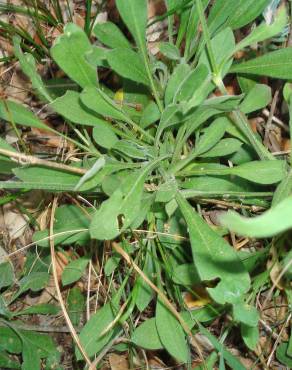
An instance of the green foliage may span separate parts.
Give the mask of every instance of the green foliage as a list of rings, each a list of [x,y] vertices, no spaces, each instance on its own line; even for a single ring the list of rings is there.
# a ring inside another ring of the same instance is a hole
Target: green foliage
[[[62,284],[70,289],[66,302],[69,315],[74,325],[79,326],[85,305],[84,296],[75,283],[82,279],[92,257],[99,258],[107,241],[117,241],[153,283],[159,287],[179,311],[191,330],[198,330],[208,338],[218,353],[209,360],[213,367],[219,356],[220,369],[226,365],[237,370],[245,368],[223,345],[224,338],[217,339],[198,322],[210,322],[223,313],[232,313],[232,325],[238,325],[246,347],[255,350],[258,340],[258,313],[253,306],[251,276],[255,271],[257,257],[248,263],[223,237],[229,229],[239,234],[254,237],[272,236],[291,228],[291,170],[283,158],[277,159],[265,147],[260,136],[252,131],[248,120],[249,114],[265,108],[271,101],[271,89],[268,85],[249,80],[249,75],[291,79],[292,48],[286,48],[266,53],[255,57],[248,47],[278,35],[287,24],[287,11],[280,6],[271,25],[264,22],[254,27],[244,39],[236,43],[236,30],[257,19],[270,1],[201,1],[192,2],[167,1],[168,41],[162,40],[159,44],[161,54],[157,56],[150,54],[147,47],[147,0],[116,0],[118,11],[132,38],[130,42],[120,27],[110,22],[95,25],[92,32],[103,46],[92,45],[87,21],[86,32],[72,22],[66,25],[50,50],[51,57],[73,83],[66,85],[64,94],[55,98],[35,70],[35,59],[29,54],[24,54],[20,40],[15,38],[15,51],[24,72],[31,80],[33,87],[41,97],[49,102],[49,107],[64,118],[70,127],[76,145],[84,150],[72,160],[67,160],[68,167],[52,168],[49,161],[22,166],[8,160],[1,174],[16,176],[0,183],[2,189],[39,190],[80,194],[88,206],[61,204],[56,208],[53,241],[60,254],[69,246],[75,249],[62,274]],[[133,345],[151,350],[164,349],[172,356],[185,364],[191,359],[187,335],[178,320],[160,298],[156,297],[142,275],[128,279],[133,270],[121,267],[122,258],[116,252],[107,258],[104,269],[106,282],[113,274],[122,285],[117,293],[115,284],[111,284],[107,294],[102,293],[103,303],[81,329],[79,338],[86,353],[91,358],[100,353],[117,338],[126,326]],[[18,329],[12,331],[8,324],[0,338],[0,366],[18,366],[10,355],[22,353],[22,369],[38,369],[41,359],[58,357],[52,342],[41,345],[48,340]],[[49,305],[36,306],[13,313],[8,306],[24,293],[37,292],[45,287],[49,278],[48,269],[33,269],[21,278],[10,302],[0,295],[0,316],[10,323],[12,316],[36,314],[56,314],[56,308]],[[252,204],[267,208],[271,205],[271,197],[277,185],[273,207],[260,216],[248,219],[230,212],[220,218],[224,228],[210,226],[199,211],[201,200],[224,201],[228,206],[230,199],[239,207]],[[25,107],[12,101],[0,100],[0,117],[12,124],[54,131]],[[198,285],[208,293],[211,303],[199,310],[188,312],[183,305],[183,289],[191,290]],[[134,319],[124,326],[132,313],[143,312],[156,298],[156,315],[134,329]],[[0,268],[0,290],[13,289],[14,277],[10,263],[1,263]],[[228,95],[223,79],[232,73],[241,81],[242,95]],[[35,231],[33,240],[48,257],[49,230]],[[114,76],[115,92],[102,78],[104,70]],[[246,62],[236,61],[232,58],[236,52],[245,49]],[[292,103],[289,85],[286,85],[284,95],[291,111]],[[276,355],[287,365],[282,346]],[[174,13],[179,22],[178,35],[173,28]],[[0,150],[15,150],[0,142]],[[34,358],[32,349],[40,347],[41,351]],[[83,359],[77,348],[75,354],[78,361]]]

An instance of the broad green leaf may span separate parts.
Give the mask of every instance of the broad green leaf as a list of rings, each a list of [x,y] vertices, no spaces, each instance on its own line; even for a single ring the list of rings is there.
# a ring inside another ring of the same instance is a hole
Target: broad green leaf
[[[224,345],[212,334],[202,325],[199,322],[198,324],[200,332],[208,338],[216,350],[220,353],[221,353],[229,367],[234,370],[246,370],[246,368],[232,353],[225,349]]]
[[[106,122],[91,111],[84,105],[82,104],[79,93],[71,90],[68,90],[65,95],[62,96],[53,101],[50,105],[54,111],[60,114],[67,119],[76,124],[93,126],[102,127],[108,126],[108,123]]]
[[[146,36],[147,14],[147,0],[116,0],[116,5],[121,16],[124,22],[128,28],[132,35],[139,49],[144,50],[146,49]]]
[[[128,140],[118,140],[112,148],[114,150],[116,150],[126,155],[131,158],[140,159],[147,159],[147,154],[149,154],[149,153],[146,147],[139,145]]]
[[[59,313],[60,312],[60,308],[52,304],[47,304],[43,303],[45,304],[38,304],[13,313],[13,316],[27,315],[32,314],[51,315],[55,315]]]
[[[23,53],[20,45],[21,41],[20,37],[16,36],[13,37],[14,51],[15,55],[18,59],[20,63],[22,71],[24,72],[31,81],[33,88],[36,89],[39,94],[46,100],[50,102],[52,99],[40,76],[37,71],[35,60],[32,54],[28,53]]]
[[[162,113],[161,117],[156,133],[155,142],[157,146],[159,144],[158,143],[162,134],[165,129],[180,122],[181,118],[181,114],[180,114],[178,105],[171,104],[166,107],[166,108]]]
[[[14,330],[8,327],[1,326],[0,329],[0,348],[9,352],[9,353],[20,354],[22,350],[22,344],[21,340]]]
[[[92,47],[84,30],[72,23],[69,23],[65,25],[63,34],[57,38],[53,46],[50,51],[54,60],[59,66],[70,78],[78,83],[81,87],[92,86],[97,86],[97,78],[96,69],[86,61],[85,54],[91,51]]]
[[[81,94],[81,100],[84,105],[94,112],[99,114],[104,117],[108,117],[119,120],[125,121],[125,114],[121,111],[121,107],[117,105],[114,101],[109,101],[105,98],[104,93],[100,90],[93,87],[86,87]]]
[[[256,84],[248,93],[241,104],[239,105],[241,111],[246,114],[249,113],[259,110],[265,107],[271,102],[272,98],[271,89],[269,86],[262,84]]]
[[[81,291],[77,286],[76,286],[71,289],[70,290],[67,299],[67,307],[69,316],[73,324],[74,325],[78,326],[83,315],[84,310],[85,300],[84,296]]]
[[[62,273],[62,282],[63,286],[71,284],[77,281],[82,277],[89,262],[89,260],[90,259],[82,257],[72,261],[67,265],[65,267]]]
[[[54,230],[54,234],[63,233],[62,235],[56,236],[54,237],[54,241],[57,246],[59,244],[70,245],[77,242],[81,245],[85,244],[88,240],[89,235],[87,230],[89,226],[90,219],[87,214],[92,214],[93,210],[86,208],[85,212],[77,206],[71,205],[62,205],[56,209],[55,217]],[[48,237],[48,230],[34,232],[33,241],[37,242],[37,245],[44,247],[49,247],[49,240],[37,241]],[[73,231],[75,230],[84,230],[82,231]]]
[[[239,302],[233,305],[233,316],[235,320],[251,327],[255,327],[258,325],[259,317],[260,319],[259,314],[256,308],[243,302]]]
[[[236,152],[239,150],[243,143],[237,139],[233,138],[225,138],[220,141],[215,145],[208,151],[200,155],[200,157],[210,157],[208,158],[226,156]]]
[[[179,49],[173,44],[168,42],[160,42],[159,45],[159,49],[162,54],[166,57],[171,60],[178,60],[181,58]]]
[[[200,283],[201,281],[199,277],[196,269],[194,265],[192,264],[183,264],[175,267],[172,274],[172,279],[174,283],[186,286],[193,286]]]
[[[212,35],[214,35],[215,31],[222,28],[222,27],[225,23],[230,15],[234,14],[234,12],[239,5],[238,6],[239,1],[237,0],[228,0],[230,1],[222,0],[216,0],[213,4],[208,17],[208,27]]]
[[[269,210],[263,213],[262,215],[251,218],[243,217],[236,213],[231,211],[220,217],[220,222],[229,229],[238,234],[246,236],[259,238],[270,237],[276,235],[285,231],[292,227],[292,197],[288,197],[279,203]]]
[[[31,344],[31,343],[25,340],[23,340],[22,357],[22,365],[21,369],[24,370],[40,370],[41,368],[41,359],[38,352],[36,350]]]
[[[156,322],[155,318],[150,318],[152,319],[148,319],[138,326],[134,331],[132,335],[131,340],[136,346],[144,348],[150,350],[158,350],[163,348],[163,344],[162,344],[157,331]]]
[[[235,48],[234,53],[238,51],[243,49],[252,44],[256,44],[257,43],[273,37],[281,32],[288,23],[287,12],[284,5],[279,8],[276,16],[273,23],[269,24],[264,22],[257,27],[253,29],[249,35],[237,44]]]
[[[157,160],[147,165],[141,170],[133,172],[128,178],[126,184],[122,184],[111,196],[108,200],[104,201],[98,210],[94,214],[90,227],[90,234],[92,238],[103,240],[110,240],[119,235],[122,230],[126,230],[134,221],[138,212],[141,207],[141,202],[145,179],[149,172],[156,166],[159,161]],[[122,221],[122,226],[120,230],[119,221]],[[120,216],[124,217],[120,220],[119,220]]]
[[[174,70],[167,83],[164,99],[165,103],[166,106],[173,102],[174,102],[174,97],[178,88],[178,86],[183,82],[181,81],[185,81],[186,76],[191,72],[190,66],[188,64],[182,63],[181,62]]]
[[[196,144],[196,146],[195,151],[198,156],[206,152],[212,148],[224,135],[228,124],[228,121],[226,117],[221,117],[217,119],[207,128],[206,128]]]
[[[21,339],[22,339],[23,345],[25,341],[30,347],[34,349],[34,352],[38,354],[39,358],[46,358],[56,352],[56,347],[54,342],[51,336],[46,334],[40,334],[34,331],[18,330],[17,331]]]
[[[106,59],[107,59],[107,54],[109,50],[103,47],[93,45],[91,50],[87,52],[86,51],[85,57],[86,61],[87,61],[92,65],[98,67],[109,68],[109,66]]]
[[[207,288],[208,292],[213,299],[220,304],[231,303],[236,303],[248,290],[250,286],[250,281],[249,276],[237,254],[227,242],[222,238],[201,218],[179,192],[176,199],[188,227],[194,262],[200,278],[203,281],[213,281],[219,279],[216,286],[212,288]]]
[[[180,324],[177,320],[169,310],[160,299],[158,299],[156,307],[155,321],[158,335],[163,346],[173,357],[180,361],[184,363],[188,362],[189,356],[189,350],[185,334]]]
[[[127,49],[117,48],[107,53],[107,60],[111,68],[118,74],[123,77],[131,80],[135,82],[143,84],[149,87],[149,80],[146,73],[145,69],[144,64],[138,53],[134,52],[133,50]]]
[[[96,160],[96,161],[93,165],[81,178],[77,184],[74,188],[75,192],[76,191],[82,187],[86,182],[92,179],[94,180],[95,176],[98,175],[105,166],[106,165],[106,161],[104,156],[101,156],[100,158]]]
[[[201,86],[205,87],[210,83],[211,77],[206,65],[202,64],[195,69],[190,72],[181,82],[177,87],[177,90],[174,97],[174,101],[177,102],[189,101],[190,106],[186,111],[192,107],[196,105],[197,100],[200,103],[206,96]]]
[[[10,262],[4,262],[0,264],[0,290],[3,288],[8,287],[12,285],[14,281],[14,273],[13,268]]]
[[[79,337],[82,345],[86,353],[91,357],[100,351],[112,338],[115,334],[116,329],[111,329],[102,336],[103,331],[108,328],[110,324],[114,321],[119,310],[118,298],[117,300],[116,296],[113,300],[107,303],[95,313],[94,313],[83,327],[80,333]],[[81,354],[77,348],[75,352],[78,361],[79,360],[83,359]]]
[[[93,32],[98,39],[105,45],[111,48],[126,48],[131,49],[131,45],[128,40],[121,31],[114,23],[110,22],[105,22],[103,23],[98,23],[94,26],[93,31]]]
[[[286,79],[288,80],[292,78],[292,47],[282,48],[282,49],[267,53],[262,56],[250,60],[245,62],[233,65],[230,70],[231,73],[238,73],[255,75],[266,76],[274,78],[282,79]]]
[[[54,131],[50,127],[45,124],[40,120],[29,110],[21,104],[17,103],[13,101],[5,100],[0,99],[0,118],[5,120],[9,122],[13,122],[20,125],[42,129],[49,131]]]
[[[226,60],[233,51],[235,47],[235,39],[232,31],[229,27],[224,29],[214,36],[211,41],[211,45],[216,63],[218,69],[220,65],[220,70],[221,78],[223,78],[228,71],[232,63],[229,59],[226,63]],[[207,66],[210,72],[212,70],[208,55],[206,48],[200,56],[199,64],[203,64]],[[211,91],[212,84],[210,88]]]
[[[247,347],[252,350],[255,350],[259,340],[259,330],[257,326],[253,326],[253,327],[247,325],[243,323],[240,326],[241,331],[241,335]]]
[[[101,125],[97,126],[99,127],[94,127],[92,134],[94,141],[100,146],[104,148],[109,149],[113,148],[115,145],[119,140],[115,133],[112,129],[111,126],[106,123],[107,124]]]
[[[263,12],[266,7],[270,2],[270,0],[257,0],[256,2],[253,0],[241,0],[236,2],[236,9],[234,9],[233,13],[230,13],[227,25],[233,29],[238,29],[251,22],[258,16]]]

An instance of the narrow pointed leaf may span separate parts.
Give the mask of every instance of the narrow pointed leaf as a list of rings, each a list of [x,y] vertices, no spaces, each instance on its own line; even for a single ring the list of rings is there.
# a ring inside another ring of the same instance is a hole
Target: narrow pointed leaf
[[[222,225],[223,225],[232,231],[238,234],[246,236],[260,238],[273,236],[292,228],[292,197],[288,197],[274,207],[260,215],[252,218],[243,217],[238,214],[234,212],[229,212],[221,216],[220,221]]]
[[[267,53],[257,58],[249,60],[249,61],[233,65],[229,72],[235,73],[250,74],[255,75],[266,76],[274,78],[282,79],[286,79],[288,80],[292,78],[292,47],[288,47],[282,49]]]

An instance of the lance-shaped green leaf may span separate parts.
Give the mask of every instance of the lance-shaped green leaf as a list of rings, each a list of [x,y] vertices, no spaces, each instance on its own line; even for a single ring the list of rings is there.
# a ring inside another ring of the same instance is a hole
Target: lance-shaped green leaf
[[[288,23],[287,12],[284,5],[279,8],[273,23],[269,24],[264,22],[257,27],[253,29],[249,35],[237,44],[235,48],[234,53],[245,48],[250,45],[260,42],[273,37],[281,32]]]
[[[33,56],[29,53],[23,53],[20,45],[21,41],[20,37],[16,36],[13,39],[14,48],[14,52],[20,63],[22,71],[24,72],[31,81],[33,88],[37,90],[37,91],[44,99],[48,101],[52,101],[52,99],[40,76],[37,72],[36,64]]]
[[[158,299],[156,307],[156,312],[155,319],[158,335],[160,340],[164,347],[173,357],[182,362],[185,363],[188,361],[189,355],[189,351],[187,343],[185,334],[182,327],[178,321],[160,299]]]
[[[233,29],[237,29],[251,22],[258,16],[263,12],[270,2],[270,0],[257,0],[256,2],[253,0],[240,0],[236,2],[236,10],[230,13],[228,21],[226,25],[231,27]]]
[[[85,351],[90,357],[99,352],[111,339],[116,334],[116,329],[107,330],[110,324],[114,321],[119,310],[119,296],[116,296],[95,313],[91,317],[83,327],[80,333],[79,337],[82,345]],[[84,359],[83,358],[79,350],[78,351],[77,347],[75,353],[78,360]]]
[[[208,151],[201,155],[199,156],[204,157],[210,157],[208,158],[226,156],[236,152],[239,150],[243,143],[239,140],[234,138],[226,138],[221,140],[215,145],[215,146]]]
[[[111,48],[124,48],[131,49],[131,45],[128,40],[121,31],[114,23],[110,22],[106,22],[104,23],[98,23],[94,26],[93,31],[93,32],[98,39],[105,45]]]
[[[74,91],[68,90],[64,95],[54,100],[50,105],[53,109],[53,110],[72,122],[78,124],[83,125],[96,126],[100,127],[101,126],[108,126],[108,123],[106,122],[91,111],[83,104],[80,98],[80,93]]]
[[[189,74],[191,71],[191,69],[189,65],[184,63],[181,63],[175,68],[168,81],[167,84],[164,97],[165,103],[166,106],[172,102],[174,101],[174,97],[178,89],[178,88],[185,79]]]
[[[152,319],[148,319],[136,328],[132,335],[131,340],[135,345],[146,349],[152,350],[156,350],[161,349],[163,348],[163,344],[162,344],[157,331],[156,322],[155,318],[150,318]]]
[[[256,183],[265,185],[272,184],[279,182],[286,176],[287,170],[287,166],[286,161],[282,160],[276,160],[274,161],[254,161],[245,163],[235,167],[228,167],[220,165],[215,167],[213,166],[201,166],[198,168],[194,167],[187,169],[180,173],[181,176],[202,175],[202,174],[207,175],[225,176],[226,175],[234,175]]]
[[[13,122],[20,125],[42,129],[50,131],[54,131],[53,130],[36,117],[31,111],[21,104],[17,103],[13,101],[5,100],[0,100],[0,118],[5,120],[9,122]]]
[[[245,114],[250,113],[263,108],[267,106],[270,102],[272,100],[271,89],[269,86],[262,84],[256,84],[248,93],[240,105],[240,110],[245,113]]]
[[[231,73],[237,73],[257,75],[265,76],[282,79],[292,79],[292,47],[288,47],[282,49],[271,52],[263,55],[263,56],[249,60],[249,61],[233,65],[230,70]]]
[[[57,38],[51,50],[52,57],[59,66],[68,76],[82,87],[91,86],[97,86],[97,79],[96,68],[88,63],[85,58],[86,53],[90,52],[93,49],[84,30],[72,23],[68,23],[64,28],[64,33]]]
[[[116,5],[121,16],[124,22],[128,28],[132,35],[139,49],[144,50],[146,49],[146,36],[147,14],[147,0],[116,0]]]
[[[262,214],[262,215],[251,218],[242,217],[238,213],[234,212],[229,212],[221,216],[220,219],[221,224],[225,226],[232,231],[238,234],[246,236],[260,238],[273,236],[292,228],[292,197],[288,197],[274,207],[267,211]]]
[[[134,52],[133,50],[122,48],[117,48],[107,53],[107,60],[111,68],[118,74],[123,77],[144,85],[149,86],[149,80],[146,73],[144,64],[138,53]]]
[[[145,180],[148,174],[161,160],[157,160],[152,162],[137,172],[133,172],[121,186],[113,193],[109,199],[103,202],[101,206],[94,215],[90,227],[90,233],[92,238],[103,240],[109,240],[113,239],[121,233],[122,231],[127,229],[134,222],[141,207],[141,202]]]
[[[249,275],[245,269],[235,250],[208,225],[195,211],[188,202],[179,192],[176,199],[188,227],[192,250],[193,259],[201,281],[211,281],[216,285],[212,288],[207,288],[208,292],[213,299],[220,304],[231,303],[236,303],[248,290],[250,286],[250,282]]]

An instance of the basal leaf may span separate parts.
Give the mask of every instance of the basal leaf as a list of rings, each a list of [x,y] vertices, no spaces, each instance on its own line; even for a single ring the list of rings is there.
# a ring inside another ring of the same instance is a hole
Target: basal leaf
[[[182,84],[182,80],[183,82],[187,76],[191,71],[191,69],[189,65],[185,63],[180,63],[174,70],[167,83],[164,98],[166,106],[173,102],[174,102],[174,97],[178,89],[178,86]]]
[[[256,349],[259,339],[259,330],[257,326],[252,327],[244,324],[243,322],[240,326],[241,331],[241,335],[244,341],[244,342],[249,349],[254,350]]]
[[[158,161],[154,161],[138,171],[131,174],[127,179],[126,183],[117,188],[108,200],[104,201],[98,210],[94,214],[90,227],[90,234],[92,238],[103,240],[110,240],[119,235],[122,230],[126,230],[133,222],[141,207],[141,202],[145,179],[149,172],[156,166]],[[118,225],[121,221],[122,226]]]
[[[85,325],[82,329],[79,337],[82,345],[87,354],[91,357],[97,353],[108,343],[115,333],[115,330],[111,329],[103,335],[101,335],[106,328],[114,321],[119,310],[118,299],[114,298],[112,301],[107,303],[95,313],[91,317],[89,321]],[[77,348],[75,353],[78,360],[84,359],[81,354]]]
[[[230,72],[234,73],[238,73],[255,75],[266,76],[274,78],[282,79],[286,79],[288,80],[292,78],[292,47],[288,47],[282,49],[267,53],[259,57],[239,64],[235,64],[231,67]]]
[[[131,340],[136,346],[144,348],[150,350],[156,350],[161,349],[163,348],[163,344],[162,344],[157,331],[156,322],[155,318],[150,318],[152,319],[148,319],[138,326],[134,331],[132,335]]]
[[[247,114],[261,109],[265,107],[271,102],[272,98],[271,89],[269,86],[262,84],[256,84],[248,93],[241,104],[240,105],[240,109],[243,113]]]
[[[260,42],[273,37],[281,32],[288,23],[287,12],[284,5],[279,8],[274,20],[273,23],[269,24],[265,22],[261,24],[257,27],[253,29],[249,35],[237,44],[234,53],[245,48],[250,45]]]
[[[98,23],[94,26],[93,31],[93,32],[98,39],[105,45],[111,48],[125,48],[132,49],[131,45],[128,40],[121,31],[114,23],[110,22],[105,22],[103,23]]]
[[[68,23],[64,28],[64,33],[57,38],[51,50],[51,55],[55,61],[70,78],[78,83],[81,87],[92,86],[97,86],[97,79],[96,68],[88,63],[85,58],[85,54],[91,51],[91,45],[84,30],[72,23]]]
[[[82,102],[80,98],[80,94],[77,92],[71,90],[67,90],[66,94],[54,100],[50,105],[54,111],[60,114],[67,119],[74,123],[82,125],[96,126],[98,127],[102,126],[104,127],[109,124],[97,116],[94,112],[89,110]]]
[[[221,140],[208,151],[201,155],[199,156],[202,157],[207,157],[212,158],[226,156],[236,152],[239,150],[243,143],[239,140],[234,138],[226,138]]]
[[[181,58],[179,49],[173,44],[168,42],[161,42],[159,45],[160,52],[169,59],[172,60],[178,60]]]
[[[5,120],[9,122],[13,121],[16,124],[43,129],[48,131],[52,131],[52,129],[40,120],[29,110],[21,104],[17,103],[13,101],[5,100],[0,99],[0,118]]]
[[[101,90],[97,89],[93,87],[87,87],[81,94],[81,100],[84,105],[94,112],[99,114],[104,117],[108,117],[124,121],[125,117],[124,113],[121,111],[121,107],[114,103],[114,101],[109,102],[104,96]]]
[[[138,53],[137,53],[132,50],[123,48],[117,48],[107,53],[107,60],[111,68],[118,74],[123,77],[131,80],[135,82],[143,84],[149,87],[149,80],[146,73],[145,69],[144,64]]]
[[[116,0],[116,5],[121,16],[124,22],[128,28],[132,35],[139,49],[144,50],[146,47],[146,36],[147,14],[147,0]]]
[[[249,276],[244,267],[237,254],[227,242],[222,238],[201,218],[179,192],[176,199],[180,209],[188,226],[194,262],[199,275],[202,281],[217,281],[214,288],[207,288],[209,295],[217,302],[222,304],[229,303],[235,303],[247,292],[250,286],[250,281]]]
[[[10,262],[4,262],[0,264],[0,290],[3,288],[8,287],[13,284],[14,280],[14,273],[13,268]]]
[[[92,134],[93,138],[98,145],[104,148],[109,149],[113,148],[115,145],[119,140],[118,138],[112,129],[110,125],[108,125],[105,121],[105,125],[99,125],[98,127],[94,127]]]
[[[259,238],[270,237],[276,235],[289,229],[292,227],[292,197],[288,197],[279,203],[269,210],[263,213],[262,215],[251,218],[243,217],[236,213],[231,211],[221,216],[220,221],[223,225],[227,227],[234,232],[238,234],[246,236]]]
[[[33,88],[36,89],[40,96],[46,100],[50,102],[52,99],[40,76],[37,72],[37,68],[36,65],[35,60],[32,54],[28,53],[23,53],[20,45],[21,41],[20,37],[16,36],[13,39],[14,48],[14,52],[20,63],[22,70],[27,76],[31,81]]]
[[[176,359],[185,363],[188,362],[189,356],[189,351],[186,339],[186,337],[181,325],[165,305],[158,299],[156,307],[156,312],[155,319],[158,335],[162,344],[167,351]]]

